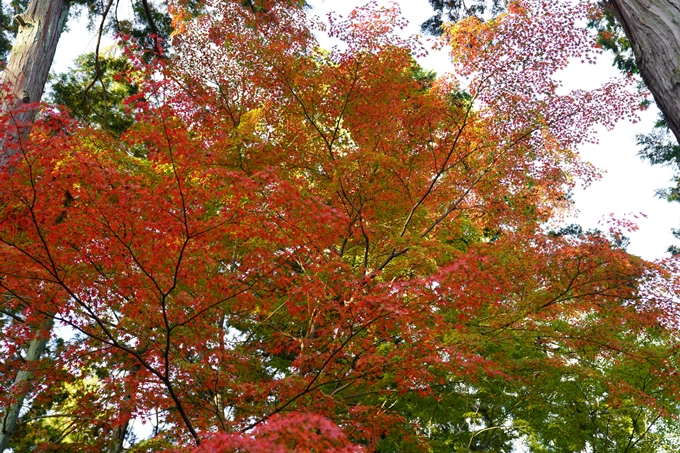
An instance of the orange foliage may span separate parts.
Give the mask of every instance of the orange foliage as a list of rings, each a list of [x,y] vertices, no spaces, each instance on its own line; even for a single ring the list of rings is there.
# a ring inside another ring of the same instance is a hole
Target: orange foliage
[[[158,411],[164,413],[163,437],[180,449],[207,439],[197,451],[371,451],[384,436],[399,433],[414,442],[426,443],[413,420],[383,402],[397,394],[433,395],[443,383],[492,376],[523,381],[527,370],[568,369],[588,376],[599,371],[584,360],[645,354],[634,340],[663,325],[663,299],[652,295],[670,274],[622,250],[605,234],[549,235],[543,225],[569,211],[569,189],[598,175],[573,149],[593,137],[593,128],[633,115],[640,102],[625,81],[613,81],[598,89],[563,94],[554,74],[574,58],[590,59],[594,53],[586,34],[575,25],[587,13],[576,7],[533,1],[514,3],[507,14],[485,24],[471,19],[447,30],[457,73],[432,80],[418,78],[413,56],[422,51],[418,43],[393,34],[402,21],[394,9],[360,8],[347,19],[333,18],[328,32],[344,44],[328,52],[319,50],[303,11],[272,5],[269,13],[252,14],[233,1],[211,2],[211,15],[190,20],[178,14],[174,44],[177,57],[163,65],[136,63],[145,84],[144,94],[129,101],[137,122],[120,140],[54,113],[37,124],[29,142],[20,144],[20,159],[0,180],[0,286],[12,297],[8,306],[37,326],[46,315],[78,332],[54,363],[36,373],[44,391],[97,370],[99,390],[76,409],[84,422],[107,427]],[[25,344],[28,327],[4,332],[3,347]],[[1,373],[20,364],[7,359]],[[649,395],[639,395],[643,404],[655,404]],[[533,348],[536,354],[512,353]]]

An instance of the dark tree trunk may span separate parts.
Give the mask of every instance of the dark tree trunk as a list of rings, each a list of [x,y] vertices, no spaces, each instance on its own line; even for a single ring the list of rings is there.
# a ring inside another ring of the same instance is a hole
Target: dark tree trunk
[[[8,83],[11,87],[10,95],[8,100],[0,99],[0,112],[5,113],[12,112],[15,122],[21,129],[21,135],[25,137],[30,130],[30,126],[35,117],[35,111],[19,109],[22,104],[36,102],[41,99],[55,53],[57,45],[69,12],[69,2],[65,0],[33,0],[27,5],[27,10],[16,18],[20,25],[18,33],[10,55],[7,66],[0,76],[0,84]],[[3,148],[0,152],[0,165],[6,162],[11,151]],[[3,98],[8,94],[2,91]]]
[[[654,97],[656,103],[663,114],[676,139],[680,142],[680,0],[606,0],[605,4],[614,14],[621,24],[631,44],[642,78]]]

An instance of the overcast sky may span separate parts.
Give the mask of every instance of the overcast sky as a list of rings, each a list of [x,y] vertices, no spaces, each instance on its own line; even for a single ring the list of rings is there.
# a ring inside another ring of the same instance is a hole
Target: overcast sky
[[[680,204],[671,204],[655,197],[655,190],[669,186],[673,172],[671,168],[653,167],[638,158],[635,134],[649,132],[656,116],[655,108],[642,114],[642,120],[636,124],[622,122],[612,131],[602,131],[599,136],[599,144],[584,146],[580,151],[584,159],[591,162],[604,171],[603,178],[585,190],[577,189],[574,197],[579,214],[572,222],[581,224],[585,228],[597,228],[599,220],[610,214],[620,217],[642,214],[648,216],[638,218],[639,231],[630,235],[631,241],[628,251],[648,259],[667,257],[665,249],[675,241],[670,232],[671,228],[680,227]],[[70,31],[61,38],[53,68],[57,71],[65,71],[77,55],[95,50],[96,34],[85,31],[85,22],[70,23]],[[597,65],[574,64],[564,72],[565,88],[593,88],[618,74],[611,64],[611,56],[603,55]],[[433,14],[426,0],[399,0],[398,3],[411,26],[402,32],[407,35],[418,33],[420,24]],[[314,14],[323,17],[331,10],[344,15],[355,6],[366,2],[355,0],[310,0]],[[441,73],[452,69],[444,52],[431,54],[420,60],[421,66]],[[130,6],[121,1],[120,11],[124,14]],[[388,4],[386,0],[379,0],[377,4]]]

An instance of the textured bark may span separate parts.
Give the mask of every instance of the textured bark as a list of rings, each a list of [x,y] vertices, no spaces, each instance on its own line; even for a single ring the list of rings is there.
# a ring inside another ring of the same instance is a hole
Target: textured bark
[[[675,137],[680,143],[680,0],[608,0],[604,3],[617,17],[631,43],[642,78],[649,89]]]
[[[68,0],[31,0],[25,12],[16,18],[20,25],[16,40],[12,48],[7,66],[0,76],[0,113],[11,113],[14,124],[18,127],[19,138],[25,138],[28,134],[36,113],[35,109],[22,108],[24,104],[40,101],[47,80],[58,42],[68,16],[69,4]],[[33,373],[30,367],[37,363],[42,355],[53,323],[50,318],[28,346],[25,360],[29,368],[18,372],[12,389],[16,396],[15,403],[0,410],[3,415],[0,433],[0,452],[5,450],[14,429],[26,396],[30,392]],[[15,147],[10,148],[0,139],[0,167],[6,166],[8,161],[16,151]]]
[[[2,102],[0,106],[0,112],[4,113],[11,112],[16,125],[20,128],[20,135],[25,137],[30,130],[30,126],[35,117],[35,109],[21,109],[22,105],[40,100],[46,83],[57,45],[69,12],[69,2],[65,0],[31,0],[26,11],[18,17],[17,21],[21,24],[6,67],[0,78],[0,85],[10,84],[10,92],[2,91]],[[0,165],[4,164],[12,152],[2,146],[0,157]]]

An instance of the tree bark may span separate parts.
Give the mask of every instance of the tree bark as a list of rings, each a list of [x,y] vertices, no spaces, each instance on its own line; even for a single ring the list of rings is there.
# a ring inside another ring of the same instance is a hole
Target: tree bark
[[[26,396],[29,392],[31,388],[31,381],[33,377],[33,368],[43,353],[53,325],[52,319],[48,319],[36,336],[29,344],[25,359],[28,368],[18,372],[11,390],[16,393],[16,399],[14,403],[8,406],[4,412],[0,434],[0,453],[4,452],[9,442],[10,437],[13,432]]]
[[[11,115],[12,121],[17,128],[17,137],[22,139],[27,137],[36,114],[36,109],[21,108],[24,104],[40,101],[42,96],[59,40],[69,13],[69,0],[31,0],[25,12],[15,18],[20,25],[16,40],[10,53],[8,64],[0,76],[0,113]],[[16,397],[14,404],[0,410],[4,414],[0,431],[0,452],[4,451],[14,429],[26,396],[30,390],[30,385],[33,374],[31,368],[40,358],[44,350],[53,323],[51,318],[29,343],[26,356],[28,368],[17,373],[13,387]],[[0,140],[0,168],[5,167],[19,148],[11,146]]]
[[[27,136],[36,113],[35,109],[21,109],[22,105],[40,100],[47,80],[58,42],[64,27],[69,11],[69,0],[31,0],[23,14],[15,16],[20,25],[16,40],[12,48],[7,66],[0,76],[0,87],[9,83],[9,92],[2,90],[0,113],[11,113],[13,120],[19,131],[21,139]],[[2,145],[0,152],[0,165],[4,165],[14,152]]]
[[[620,22],[631,44],[641,76],[652,94],[657,105],[667,121],[668,125],[678,141],[680,142],[680,0],[606,0],[605,4]]]

